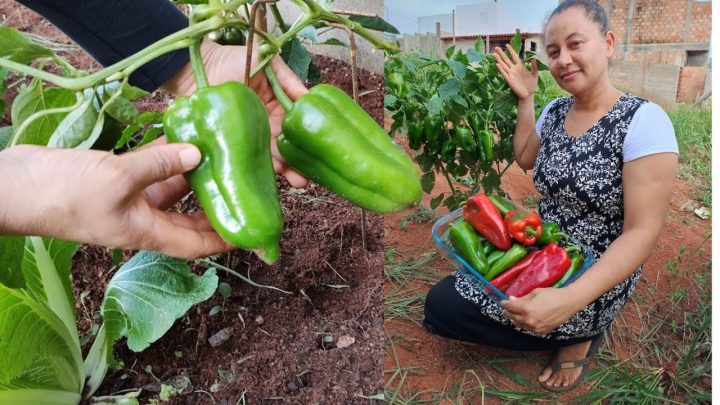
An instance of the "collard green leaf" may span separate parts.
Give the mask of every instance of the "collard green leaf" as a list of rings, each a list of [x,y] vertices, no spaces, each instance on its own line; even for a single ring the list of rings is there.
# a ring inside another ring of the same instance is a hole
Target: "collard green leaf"
[[[0,283],[10,288],[20,288],[24,287],[25,283],[22,271],[22,263],[25,247],[25,237],[19,236],[0,236]]]
[[[368,29],[383,32],[394,34],[401,34],[394,26],[390,24],[380,17],[376,16],[371,17],[363,16],[352,15],[347,18],[351,21],[355,22]]]
[[[296,38],[285,44],[282,49],[281,56],[282,58],[299,78],[303,81],[307,80],[309,66],[311,62],[311,56],[299,40]]]
[[[25,281],[25,289],[39,302],[45,304],[65,323],[68,330],[75,331],[74,299],[72,293],[70,273],[72,259],[80,245],[75,242],[69,242],[51,238],[27,237],[25,245],[25,253],[23,257],[22,270]]]
[[[218,280],[214,270],[207,270],[203,276],[192,274],[185,260],[169,257],[155,252],[141,251],[120,267],[108,284],[102,308],[106,338],[109,346],[121,337],[126,336],[128,347],[134,351],[142,351],[166,333],[177,319],[186,313],[190,307],[209,298],[214,292],[217,286]]]
[[[55,87],[44,89],[39,80],[33,80],[31,84],[20,91],[14,100],[11,109],[11,118],[13,126],[17,130],[24,121],[37,112],[53,108],[66,107],[74,105],[76,101],[75,93],[69,90]],[[69,113],[56,113],[45,115],[32,122],[23,133],[19,142],[26,144],[47,145],[49,139],[61,121]]]
[[[0,403],[33,403],[42,404],[49,403],[66,404],[79,403],[83,385],[84,369],[79,345],[65,325],[48,307],[38,302],[22,289],[12,289],[0,284],[0,354]],[[71,398],[75,402],[63,402]]]
[[[38,57],[52,56],[53,52],[49,49],[35,43],[16,30],[8,26],[0,25],[0,57],[9,59],[22,64],[28,64]]]

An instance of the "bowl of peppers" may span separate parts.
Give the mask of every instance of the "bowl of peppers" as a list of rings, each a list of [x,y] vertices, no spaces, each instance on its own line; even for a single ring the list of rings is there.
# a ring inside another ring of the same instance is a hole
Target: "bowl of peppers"
[[[594,263],[593,251],[564,233],[555,223],[542,221],[538,214],[529,211],[498,195],[487,195],[481,192],[470,197],[464,206],[440,218],[433,226],[432,235],[442,255],[454,265],[455,269],[466,275],[475,286],[496,301],[505,300],[510,296],[521,297],[538,288],[554,287],[561,288],[572,282]]]

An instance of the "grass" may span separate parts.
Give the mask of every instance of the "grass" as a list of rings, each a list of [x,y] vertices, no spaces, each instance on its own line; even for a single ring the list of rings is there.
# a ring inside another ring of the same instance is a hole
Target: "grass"
[[[677,109],[668,113],[673,124],[678,142],[680,154],[680,163],[685,166],[680,171],[681,178],[700,191],[700,194],[692,197],[699,200],[707,207],[711,207],[711,160],[712,154],[711,109],[700,106],[682,105]]]

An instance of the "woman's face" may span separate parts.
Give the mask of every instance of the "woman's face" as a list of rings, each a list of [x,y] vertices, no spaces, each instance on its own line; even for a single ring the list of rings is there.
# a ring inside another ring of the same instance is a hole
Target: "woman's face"
[[[551,18],[546,27],[545,40],[546,52],[550,61],[549,68],[551,73],[562,88],[572,94],[576,95],[599,84],[607,78],[608,62],[614,51],[614,35],[611,31],[603,35],[598,25],[587,17],[584,9],[577,7],[572,7]]]

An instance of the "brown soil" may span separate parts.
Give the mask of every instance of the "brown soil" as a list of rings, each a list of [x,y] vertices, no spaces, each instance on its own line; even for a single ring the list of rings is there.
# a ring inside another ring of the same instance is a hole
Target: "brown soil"
[[[232,294],[226,301],[217,293],[179,319],[166,335],[142,353],[131,352],[121,341],[114,352],[122,365],[115,371],[111,370],[96,396],[142,389],[141,403],[157,397],[161,385],[189,379],[189,387],[172,399],[170,403],[368,403],[362,397],[383,393],[381,361],[383,335],[382,274],[384,240],[382,214],[367,214],[364,243],[362,238],[361,211],[316,185],[300,190],[291,189],[283,179],[278,180],[285,219],[281,260],[269,267],[248,252],[236,251],[217,257],[215,261],[251,278],[254,282],[290,291],[289,296],[274,290],[254,287],[219,270],[220,281],[230,283]],[[80,338],[91,337],[93,329],[100,323],[99,314],[103,293],[112,265],[108,249],[84,245],[76,256],[72,268]],[[10,0],[0,0],[0,14],[8,25],[65,44],[72,42],[46,21],[27,9]],[[383,77],[359,70],[360,104],[380,123],[383,117]],[[329,58],[316,56],[312,59],[321,70],[323,82],[335,84],[351,94],[351,78],[348,65]],[[99,65],[80,49],[62,53],[76,67],[95,71]],[[163,111],[168,99],[166,94],[157,92],[137,102],[141,110]],[[232,328],[232,336],[218,347],[212,348],[207,339],[226,328]],[[191,199],[178,209],[188,212],[198,209],[196,203]],[[225,308],[221,313],[209,315],[213,306]],[[7,94],[8,110],[16,89]],[[92,342],[89,338],[82,348],[85,354]],[[332,336],[332,342],[322,343],[326,336]],[[336,346],[339,341],[353,344]],[[133,252],[125,252],[125,260]],[[7,125],[9,112],[3,120]]]
[[[656,353],[650,353],[640,339],[661,320],[662,327],[648,338],[660,341],[664,358],[677,359],[678,355],[673,353],[683,341],[682,332],[672,333],[671,323],[684,324],[683,316],[696,310],[699,292],[705,292],[710,285],[711,243],[711,221],[700,219],[691,212],[686,212],[680,209],[696,193],[685,183],[677,179],[666,223],[653,253],[646,261],[641,280],[633,299],[624,309],[610,330],[610,341],[603,342],[602,351],[610,359],[614,356],[618,363],[638,367],[642,365],[666,374],[663,380],[678,367],[671,362],[661,361]],[[404,320],[385,320],[386,347],[385,370],[417,367],[416,372],[410,371],[400,390],[404,397],[420,392],[418,399],[444,400],[441,403],[502,403],[497,397],[476,393],[469,397],[457,397],[458,393],[478,389],[545,393],[535,382],[538,374],[548,362],[550,353],[538,352],[516,352],[444,339],[431,334],[415,323]],[[425,223],[410,222],[406,229],[402,230],[400,218],[407,217],[408,212],[385,216],[386,245],[407,257],[416,257],[425,252],[435,251],[435,244],[431,235],[432,221]],[[538,194],[532,182],[532,171],[525,172],[515,165],[503,176],[502,187],[513,200],[530,207]],[[516,359],[501,366],[527,379],[534,385],[529,387],[512,380],[486,362],[495,358]],[[438,280],[453,272],[451,265],[441,257],[432,262]],[[550,399],[568,402],[593,388],[587,385]],[[424,196],[424,205],[429,206],[430,199],[442,192],[450,192],[446,182],[438,179],[432,194]],[[432,285],[420,282],[411,282],[403,289],[415,295],[428,291]],[[688,290],[689,294],[673,309],[669,302],[674,292]],[[708,280],[705,288],[697,286],[698,274]],[[384,287],[386,295],[397,286],[387,280]],[[408,149],[404,135],[396,138]],[[672,263],[677,264],[677,271],[672,272]],[[673,387],[669,383],[665,388],[672,392]],[[438,208],[438,213],[442,215],[448,212]],[[386,372],[386,382],[393,374]],[[385,126],[388,130],[391,123],[386,121]],[[675,398],[682,403],[683,397]],[[392,387],[397,386],[398,377]]]

